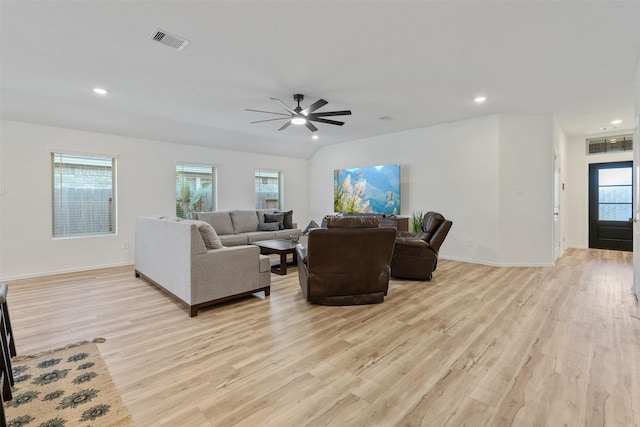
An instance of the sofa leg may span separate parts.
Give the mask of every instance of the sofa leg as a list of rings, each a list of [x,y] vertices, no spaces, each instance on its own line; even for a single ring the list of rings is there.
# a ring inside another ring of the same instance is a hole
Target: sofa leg
[[[190,314],[189,312],[190,317],[194,317],[197,316],[198,312],[198,306],[196,305],[194,306],[190,306],[189,308]]]
[[[140,277],[140,273],[136,270],[135,271],[135,277],[138,278]]]
[[[270,294],[270,287],[271,286],[267,287],[264,289],[265,297],[269,296]]]

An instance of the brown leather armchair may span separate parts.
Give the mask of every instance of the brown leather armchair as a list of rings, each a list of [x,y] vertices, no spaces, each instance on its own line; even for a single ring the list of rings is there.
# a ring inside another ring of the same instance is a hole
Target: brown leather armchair
[[[306,300],[312,303],[327,305],[351,305],[381,303],[387,293],[391,270],[390,265],[396,234],[395,228],[379,228],[379,219],[368,217],[330,217],[327,222],[327,228],[314,229],[309,232],[307,246],[298,245],[296,249],[297,253],[299,280],[302,292]]]
[[[393,256],[391,264],[391,273],[393,277],[423,280],[431,280],[433,271],[435,271],[437,265],[439,249],[446,237],[452,225],[452,221],[445,219],[445,217],[439,213],[431,211],[424,215],[422,225],[422,232],[415,234],[401,232],[396,239]]]

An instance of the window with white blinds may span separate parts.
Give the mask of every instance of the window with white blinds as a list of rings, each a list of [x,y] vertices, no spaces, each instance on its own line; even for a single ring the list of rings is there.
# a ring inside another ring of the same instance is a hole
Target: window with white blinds
[[[191,212],[199,212],[214,211],[216,198],[215,191],[215,167],[202,165],[176,164],[176,216],[189,219]]]
[[[255,170],[255,199],[256,209],[271,209],[282,210],[283,208],[282,181],[282,173],[277,171],[261,170]]]
[[[52,191],[52,237],[68,237],[110,234],[116,234],[115,201],[115,181],[116,159],[112,157],[104,157],[52,152],[51,157]]]

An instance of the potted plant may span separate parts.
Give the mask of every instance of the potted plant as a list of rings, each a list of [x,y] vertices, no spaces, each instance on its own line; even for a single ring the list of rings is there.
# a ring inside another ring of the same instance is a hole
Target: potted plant
[[[412,233],[418,233],[422,231],[422,224],[424,216],[424,215],[423,211],[414,211],[412,212],[410,228]]]

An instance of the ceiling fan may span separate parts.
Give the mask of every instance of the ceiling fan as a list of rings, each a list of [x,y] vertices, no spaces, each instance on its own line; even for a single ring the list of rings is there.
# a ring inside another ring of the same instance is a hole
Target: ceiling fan
[[[294,101],[297,101],[297,107],[292,109],[279,99],[275,98],[269,98],[278,104],[288,112],[287,114],[283,113],[249,109],[244,109],[247,111],[258,112],[279,115],[283,117],[250,122],[257,123],[281,120],[288,120],[285,124],[277,130],[282,131],[292,124],[297,125],[304,125],[312,132],[319,130],[311,121],[341,126],[346,122],[327,119],[323,117],[333,116],[352,115],[350,110],[323,112],[314,112],[328,103],[325,99],[320,99],[304,109],[300,106],[300,102],[304,100],[304,95],[300,94],[293,94]]]

